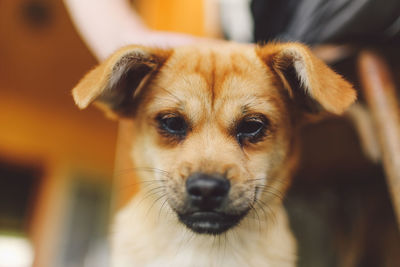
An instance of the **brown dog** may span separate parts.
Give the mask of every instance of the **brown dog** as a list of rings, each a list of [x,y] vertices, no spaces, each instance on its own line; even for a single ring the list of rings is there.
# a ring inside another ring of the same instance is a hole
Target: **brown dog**
[[[356,98],[355,92],[349,84],[313,55],[307,47],[297,43],[257,46],[224,43],[210,46],[203,45],[165,50],[136,46],[128,46],[118,51],[84,77],[73,90],[73,95],[78,106],[83,109],[94,101],[110,115],[133,119],[135,126],[135,138],[132,150],[132,159],[142,181],[153,185],[151,194],[144,187],[117,216],[114,229],[112,267],[139,266],[180,266],[191,267],[230,266],[296,266],[296,248],[281,201],[297,161],[298,128],[311,117],[317,117],[326,112],[341,114]],[[152,172],[139,172],[144,168]]]

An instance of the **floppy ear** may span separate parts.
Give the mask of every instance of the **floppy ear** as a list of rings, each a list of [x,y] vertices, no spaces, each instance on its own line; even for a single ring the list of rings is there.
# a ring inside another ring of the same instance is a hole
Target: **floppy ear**
[[[340,114],[356,100],[356,93],[351,84],[346,81],[332,70],[323,62],[315,56],[312,53],[306,46],[298,43],[278,44],[268,44],[262,47],[257,47],[257,53],[266,64],[277,73],[283,84],[289,91],[289,95],[293,98],[296,103],[307,111],[314,113],[322,109],[335,114]]]
[[[118,115],[122,116],[130,114],[134,107],[134,93],[138,88],[143,86],[150,76],[154,74],[162,65],[167,59],[172,51],[144,47],[142,46],[129,46],[123,48],[112,54],[109,58],[85,75],[72,91],[73,97],[79,108],[83,109],[93,102],[98,106],[106,111],[110,115]]]

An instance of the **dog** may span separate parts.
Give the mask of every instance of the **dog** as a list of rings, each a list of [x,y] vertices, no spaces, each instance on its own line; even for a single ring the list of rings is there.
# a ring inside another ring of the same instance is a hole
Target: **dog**
[[[83,109],[93,102],[111,117],[133,120],[135,131],[131,156],[142,186],[132,200],[118,212],[113,228],[112,245],[112,267],[141,266],[208,267],[262,266],[291,267],[296,265],[296,242],[291,232],[282,200],[298,161],[299,128],[306,123],[330,114],[342,114],[357,98],[352,86],[315,56],[305,45],[297,43],[274,43],[262,45],[250,45],[222,42],[217,44],[206,44],[167,49],[162,49],[133,45],[122,48],[86,75],[73,90],[73,97],[79,108]]]

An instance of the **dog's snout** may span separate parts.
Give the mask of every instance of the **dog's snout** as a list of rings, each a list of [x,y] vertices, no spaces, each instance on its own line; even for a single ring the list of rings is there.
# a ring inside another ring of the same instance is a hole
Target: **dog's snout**
[[[212,210],[219,207],[227,196],[230,189],[230,184],[229,180],[221,176],[216,175],[212,175],[201,173],[195,173],[190,176],[187,180],[186,185],[187,194],[192,206],[199,208],[202,210]]]

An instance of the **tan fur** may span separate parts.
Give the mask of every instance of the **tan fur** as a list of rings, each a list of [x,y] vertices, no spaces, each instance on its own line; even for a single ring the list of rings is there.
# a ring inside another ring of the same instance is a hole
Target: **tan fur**
[[[296,244],[291,234],[281,200],[288,186],[297,162],[297,131],[307,113],[299,104],[299,96],[320,106],[326,111],[341,114],[355,99],[355,93],[351,86],[319,60],[305,46],[298,44],[272,44],[261,47],[228,43],[209,46],[194,46],[165,51],[137,46],[124,47],[86,76],[73,91],[74,98],[80,108],[84,108],[94,100],[113,114],[134,120],[136,136],[132,148],[132,160],[143,185],[138,194],[119,213],[114,224],[112,267],[136,266],[230,266],[296,266]],[[195,234],[178,221],[174,212],[184,209],[185,181],[191,173],[200,171],[206,173],[224,173],[231,183],[227,212],[252,209],[238,225],[219,236]],[[264,114],[269,121],[265,137],[260,141],[240,146],[231,131],[236,122],[250,114]],[[183,141],[177,141],[160,134],[155,119],[160,112],[180,114],[191,124],[191,130]],[[294,68],[298,82],[290,78],[288,71],[290,67]],[[155,168],[162,171],[141,172],[140,168]],[[125,81],[130,74],[134,77],[129,83]]]

